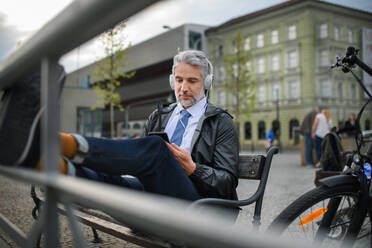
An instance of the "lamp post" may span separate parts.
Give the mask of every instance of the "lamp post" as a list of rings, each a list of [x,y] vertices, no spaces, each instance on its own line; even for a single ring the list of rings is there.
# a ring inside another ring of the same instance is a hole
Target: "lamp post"
[[[279,88],[278,88],[275,90],[276,94],[276,120],[278,127],[277,125],[277,129],[276,136],[277,134],[278,146],[280,152],[281,150],[281,143],[280,139],[281,133],[280,116],[279,101]]]

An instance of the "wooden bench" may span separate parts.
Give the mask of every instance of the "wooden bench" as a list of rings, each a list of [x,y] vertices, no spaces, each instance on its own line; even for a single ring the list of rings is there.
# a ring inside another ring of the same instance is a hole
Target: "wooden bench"
[[[260,224],[262,203],[273,156],[274,154],[278,153],[278,149],[273,146],[268,151],[266,155],[245,155],[241,154],[239,157],[239,178],[243,179],[260,180],[259,184],[255,193],[247,199],[239,200],[228,200],[213,198],[207,198],[199,200],[191,204],[190,207],[199,207],[205,204],[238,208],[255,203],[255,207],[253,219],[254,228],[258,228]],[[125,226],[110,216],[100,211],[90,209],[78,208],[74,210],[74,214],[80,222],[92,228],[95,243],[100,243],[101,241],[96,230],[98,230],[124,240],[143,247],[156,248],[167,248],[175,246],[171,241],[167,241],[149,234],[137,232]],[[31,195],[35,203],[35,207],[33,210],[33,217],[36,219],[43,200],[36,195],[35,189],[33,186],[31,190]],[[59,205],[58,210],[61,215],[66,215],[66,211],[63,205]]]

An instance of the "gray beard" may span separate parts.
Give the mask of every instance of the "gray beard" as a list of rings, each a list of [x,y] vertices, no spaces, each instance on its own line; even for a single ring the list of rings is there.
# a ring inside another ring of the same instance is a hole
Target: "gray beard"
[[[194,96],[190,96],[193,98],[189,101],[183,101],[179,99],[179,95],[176,95],[177,102],[179,102],[182,106],[187,107],[188,107],[192,106],[205,97],[204,90],[205,89],[202,89],[199,94],[199,95],[195,97]]]

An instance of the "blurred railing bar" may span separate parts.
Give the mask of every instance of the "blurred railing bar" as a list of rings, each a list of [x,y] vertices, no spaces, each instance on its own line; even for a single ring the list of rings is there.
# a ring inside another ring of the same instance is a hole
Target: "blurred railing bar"
[[[208,214],[187,210],[189,203],[172,198],[151,194],[143,193],[139,193],[135,191],[95,182],[57,174],[52,178],[46,174],[36,172],[22,169],[7,168],[0,165],[0,173],[14,179],[30,183],[36,183],[51,188],[58,193],[58,201],[65,203],[73,203],[83,206],[96,208],[108,213],[118,220],[128,225],[150,233],[156,234],[171,240],[184,242],[193,247],[235,248],[264,247],[311,247],[310,245],[291,241],[278,240],[268,235],[261,236],[254,232],[249,228],[240,224],[233,225],[231,222],[227,222],[225,217],[221,213],[208,210]]]

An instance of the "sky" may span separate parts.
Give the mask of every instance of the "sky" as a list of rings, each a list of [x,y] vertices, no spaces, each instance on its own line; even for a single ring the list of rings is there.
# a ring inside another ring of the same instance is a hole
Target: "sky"
[[[133,45],[166,31],[162,26],[166,25],[173,28],[186,23],[194,23],[212,26],[216,26],[236,17],[284,2],[286,0],[173,0],[164,0],[155,4],[127,20],[127,26],[124,31],[127,42]],[[71,0],[0,0],[0,63],[39,29],[73,1]],[[103,52],[102,45],[96,40],[92,40],[63,56],[60,61],[65,67],[67,72],[73,71],[91,63],[103,56]],[[372,12],[372,0],[326,0],[324,1]]]

